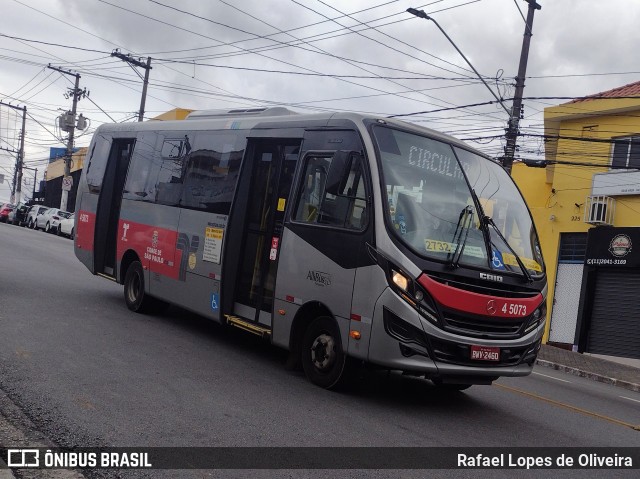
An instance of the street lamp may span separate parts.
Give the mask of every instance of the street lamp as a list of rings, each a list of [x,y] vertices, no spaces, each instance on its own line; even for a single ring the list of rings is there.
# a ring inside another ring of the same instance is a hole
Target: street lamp
[[[447,39],[453,46],[458,52],[470,67],[477,76],[483,83],[502,107],[508,115],[511,115],[508,109],[504,105],[502,99],[498,97],[494,91],[490,87],[462,52],[453,41],[442,28],[434,18],[427,15],[423,10],[419,10],[414,8],[408,8],[407,12],[417,17],[432,21],[439,29]]]

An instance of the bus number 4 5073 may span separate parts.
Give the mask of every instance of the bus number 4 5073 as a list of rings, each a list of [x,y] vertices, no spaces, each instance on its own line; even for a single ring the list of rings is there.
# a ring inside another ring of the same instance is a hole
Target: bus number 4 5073
[[[510,303],[505,303],[502,308],[502,313],[518,316],[526,316],[527,312],[526,305]]]

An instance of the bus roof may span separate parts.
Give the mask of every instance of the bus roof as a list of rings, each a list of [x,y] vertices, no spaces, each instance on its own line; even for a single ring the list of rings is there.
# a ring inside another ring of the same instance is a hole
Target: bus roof
[[[172,131],[217,130],[239,130],[281,128],[299,128],[338,127],[350,124],[362,125],[365,120],[376,121],[382,124],[394,125],[420,135],[424,135],[474,151],[482,156],[489,157],[466,144],[453,136],[425,127],[393,118],[388,118],[376,115],[353,112],[325,112],[304,114],[282,107],[242,108],[226,110],[197,110],[189,114],[185,120],[174,120],[166,121],[154,120],[136,123],[126,123],[104,124],[100,126],[96,132],[126,132],[133,133],[141,131]]]

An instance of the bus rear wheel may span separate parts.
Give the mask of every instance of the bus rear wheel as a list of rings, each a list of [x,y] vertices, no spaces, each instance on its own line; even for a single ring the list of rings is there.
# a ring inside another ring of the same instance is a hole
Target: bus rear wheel
[[[124,294],[125,302],[129,310],[139,313],[155,313],[160,312],[168,307],[168,303],[152,297],[145,293],[144,273],[140,261],[133,261],[129,266],[126,272],[124,282]]]
[[[306,375],[310,381],[314,384],[327,389],[331,389],[339,386],[345,376],[346,362],[346,355],[343,350],[337,325],[331,317],[322,316],[313,320],[304,333],[301,350],[301,362]]]

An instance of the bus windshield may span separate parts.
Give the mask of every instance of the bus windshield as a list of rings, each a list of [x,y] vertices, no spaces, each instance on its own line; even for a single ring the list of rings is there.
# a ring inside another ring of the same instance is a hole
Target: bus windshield
[[[544,274],[544,266],[536,232],[524,200],[510,177],[499,164],[472,152],[437,140],[390,128],[376,125],[373,130],[380,154],[388,213],[394,236],[420,256],[445,262],[453,266],[464,265],[487,268],[497,272],[512,272],[530,277]]]

